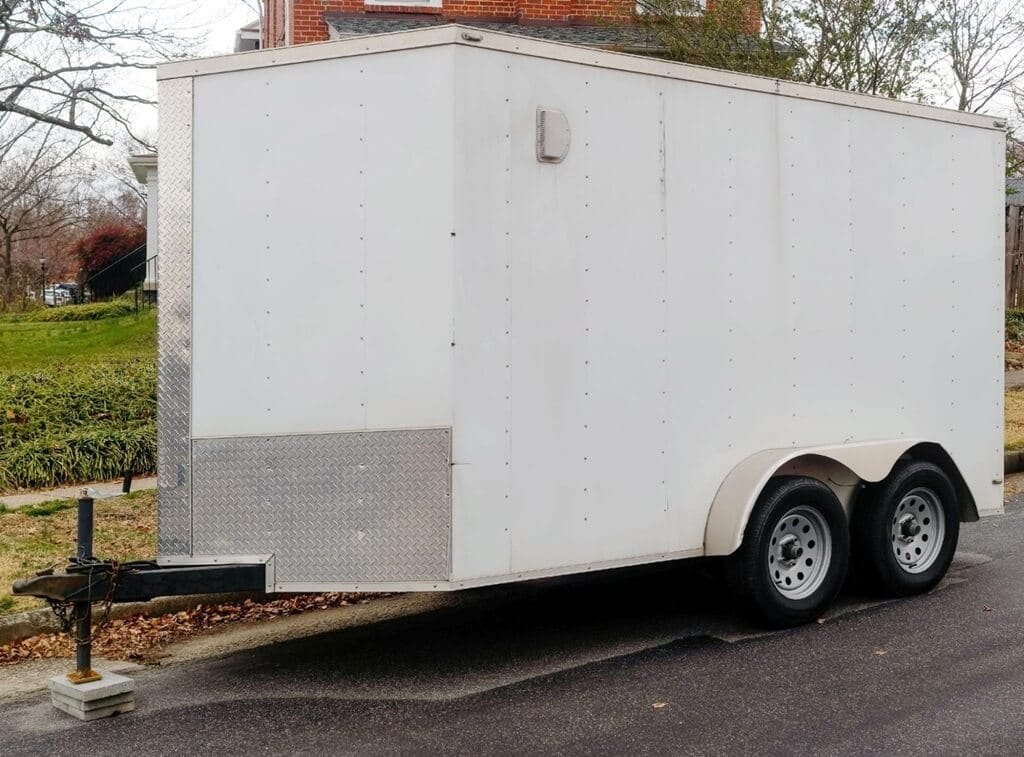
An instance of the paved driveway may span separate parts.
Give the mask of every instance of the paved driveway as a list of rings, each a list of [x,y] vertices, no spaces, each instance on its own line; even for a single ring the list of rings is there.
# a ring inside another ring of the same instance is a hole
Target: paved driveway
[[[111,720],[82,725],[53,711],[41,696],[4,704],[0,754],[82,753],[140,755],[305,753],[458,754],[1017,754],[1024,753],[1024,503],[1011,502],[1005,515],[965,527],[956,569],[941,589],[921,598],[876,605],[849,595],[827,622],[783,633],[761,634],[736,616],[714,582],[714,564],[672,566],[465,593],[460,606],[368,626],[138,673],[138,712]]]

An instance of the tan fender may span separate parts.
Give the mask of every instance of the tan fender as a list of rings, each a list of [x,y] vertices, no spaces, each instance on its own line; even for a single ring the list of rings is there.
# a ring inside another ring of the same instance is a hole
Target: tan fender
[[[730,554],[740,546],[748,519],[758,496],[769,479],[785,464],[797,458],[811,455],[831,459],[847,467],[862,480],[874,482],[885,478],[901,455],[921,441],[916,439],[902,439],[813,447],[763,450],[744,459],[726,477],[717,491],[710,510],[705,531],[705,554],[709,556]]]

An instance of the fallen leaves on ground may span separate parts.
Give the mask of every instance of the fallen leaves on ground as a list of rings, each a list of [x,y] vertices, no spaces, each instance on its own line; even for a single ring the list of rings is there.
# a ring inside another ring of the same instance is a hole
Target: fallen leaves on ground
[[[1024,473],[1006,474],[1004,481],[1004,493],[1007,498],[1014,495],[1024,493]]]
[[[1019,370],[1024,368],[1024,344],[1016,342],[1008,338],[1005,343],[1004,354],[1004,367],[1006,371],[1015,370]]]
[[[151,617],[136,615],[109,621],[94,629],[93,655],[110,659],[142,661],[153,658],[158,651],[171,642],[224,624],[253,622],[325,609],[365,603],[384,594],[340,593],[295,594],[284,598],[255,601],[250,599],[235,603],[204,605],[170,614]],[[65,633],[46,633],[0,647],[0,666],[36,659],[73,657],[74,648],[70,635]],[[94,616],[99,620],[103,610],[94,607]]]

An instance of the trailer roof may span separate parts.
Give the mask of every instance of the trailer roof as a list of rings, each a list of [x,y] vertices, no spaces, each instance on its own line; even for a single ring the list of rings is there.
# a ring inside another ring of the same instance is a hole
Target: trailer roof
[[[656,58],[543,40],[458,24],[450,24],[414,30],[347,38],[338,40],[167,63],[157,66],[157,80],[191,77],[371,54],[455,44],[608,69],[682,80],[801,99],[819,101],[982,128],[1006,130],[1006,121],[989,115],[969,113],[882,97],[674,62]]]

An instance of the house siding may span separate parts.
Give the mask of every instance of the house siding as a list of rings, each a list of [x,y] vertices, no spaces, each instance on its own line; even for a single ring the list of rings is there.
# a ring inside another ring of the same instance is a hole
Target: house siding
[[[329,38],[328,26],[324,19],[325,12],[378,14],[412,14],[440,16],[453,20],[478,19],[542,24],[605,23],[610,21],[624,23],[632,19],[636,0],[443,0],[440,7],[404,4],[390,5],[367,4],[362,0],[291,0],[291,45],[323,41]],[[288,44],[287,17],[288,0],[267,0],[266,25],[264,32],[264,47],[276,47]],[[760,31],[759,5],[751,0],[748,32],[754,34]]]

